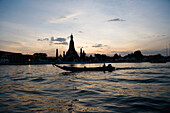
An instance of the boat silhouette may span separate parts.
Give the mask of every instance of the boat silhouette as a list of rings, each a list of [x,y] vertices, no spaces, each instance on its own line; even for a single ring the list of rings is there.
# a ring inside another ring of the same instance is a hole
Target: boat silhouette
[[[74,67],[64,66],[60,66],[56,64],[54,64],[55,66],[61,69],[68,71],[73,71],[71,72],[80,71],[109,71],[110,72],[115,71],[115,67],[110,66],[104,67]]]

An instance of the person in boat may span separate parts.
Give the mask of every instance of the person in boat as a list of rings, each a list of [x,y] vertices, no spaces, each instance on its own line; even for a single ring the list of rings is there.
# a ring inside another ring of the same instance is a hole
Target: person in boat
[[[106,66],[104,62],[103,66],[105,69]]]
[[[107,67],[109,68],[112,68],[112,65],[110,64],[109,63]]]

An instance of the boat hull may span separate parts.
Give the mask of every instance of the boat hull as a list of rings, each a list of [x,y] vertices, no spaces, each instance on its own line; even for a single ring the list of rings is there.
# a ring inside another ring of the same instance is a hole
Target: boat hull
[[[115,70],[115,67],[92,67],[88,68],[84,67],[84,68],[77,67],[73,67],[61,66],[55,64],[55,66],[61,69],[68,71],[73,71],[71,72],[78,71],[109,71],[110,72]]]

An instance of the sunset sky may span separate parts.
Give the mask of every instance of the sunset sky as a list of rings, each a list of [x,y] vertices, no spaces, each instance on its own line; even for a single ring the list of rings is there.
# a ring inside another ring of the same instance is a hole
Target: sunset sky
[[[166,46],[169,46],[170,40],[170,0],[0,0],[0,50],[7,51],[15,52],[19,52],[25,54],[32,54],[38,52],[43,52],[48,54],[48,56],[55,56],[55,49],[58,48],[60,53],[68,50],[69,39],[69,35],[73,34],[74,37],[75,47],[78,53],[79,53],[81,47],[89,54],[99,53],[102,54],[114,55],[115,53],[119,53],[123,55],[130,53],[136,50],[141,50],[143,54],[161,54],[166,55]]]

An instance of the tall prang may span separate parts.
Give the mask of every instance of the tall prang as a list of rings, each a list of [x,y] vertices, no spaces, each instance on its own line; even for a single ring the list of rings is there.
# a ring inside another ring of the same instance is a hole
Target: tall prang
[[[74,43],[73,39],[73,35],[71,33],[70,39],[69,50],[67,51],[75,51]]]
[[[73,36],[71,33],[70,39],[69,48],[67,52],[66,51],[65,61],[70,61],[70,62],[74,61],[78,61],[79,59],[79,57],[75,49],[74,44]]]

